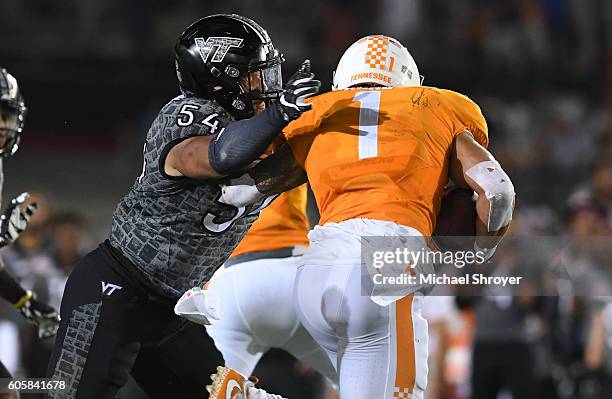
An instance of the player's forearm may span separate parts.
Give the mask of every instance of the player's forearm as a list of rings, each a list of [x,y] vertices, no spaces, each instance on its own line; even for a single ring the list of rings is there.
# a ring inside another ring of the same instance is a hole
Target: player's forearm
[[[238,121],[228,125],[210,141],[208,148],[208,159],[211,167],[220,175],[228,175],[239,171],[247,166],[264,153],[271,143],[287,124],[276,106],[272,106],[249,119]]]
[[[256,182],[256,186],[259,192],[266,195],[273,195],[282,193],[293,189],[307,182],[307,177],[305,172],[300,169],[293,169],[286,174],[288,175],[282,176],[278,175],[274,176],[262,174],[258,176],[253,176]]]
[[[454,152],[451,157],[450,170],[450,175],[452,179],[458,186],[473,189],[479,196],[476,204],[477,216],[476,230],[477,236],[477,246],[481,248],[493,248],[498,244],[506,231],[512,219],[515,194],[513,185],[509,177],[490,153],[477,142],[468,130],[456,137]]]
[[[235,175],[259,157],[282,130],[286,123],[276,108],[272,107],[251,118],[230,123],[219,132],[213,135],[191,137],[177,144],[171,149],[166,158],[164,167],[166,174],[173,176],[184,176],[197,179],[217,178],[229,175]]]
[[[486,161],[477,164],[466,171],[466,181],[474,188],[478,195],[476,206],[478,218],[476,225],[477,241],[477,246],[481,248],[492,248],[498,245],[511,223],[514,207],[514,187],[508,176],[497,162],[491,161]]]
[[[491,204],[485,195],[479,195],[476,205],[477,214],[476,229],[476,244],[481,248],[491,248],[497,246],[507,231],[510,222],[504,226],[496,230],[489,230],[487,223],[489,219],[489,212],[491,208]]]
[[[305,172],[301,166],[295,161],[289,145],[285,143],[276,150],[275,153],[267,157],[250,170],[249,174],[255,182],[258,191],[263,194],[270,195],[279,194],[299,186],[307,182],[307,177]]]
[[[19,303],[21,299],[27,296],[27,291],[22,288],[20,284],[16,281],[14,277],[9,274],[2,263],[2,267],[0,269],[0,296],[14,305]]]

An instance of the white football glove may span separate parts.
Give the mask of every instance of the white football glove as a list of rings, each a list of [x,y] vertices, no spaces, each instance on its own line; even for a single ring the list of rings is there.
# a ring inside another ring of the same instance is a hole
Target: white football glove
[[[26,228],[32,216],[37,211],[37,204],[33,203],[29,205],[23,210],[19,207],[30,197],[29,193],[25,192],[12,199],[8,207],[5,209],[0,217],[0,247],[11,244],[17,240],[20,235]]]
[[[219,200],[220,202],[234,206],[239,208],[254,204],[264,199],[267,196],[263,194],[257,189],[255,181],[246,173],[239,177],[226,180],[221,186],[221,196]]]
[[[32,292],[28,291],[26,295],[22,300],[26,300],[16,306],[16,307],[27,320],[38,328],[38,332],[39,338],[50,338],[55,336],[59,327],[60,321],[60,317],[56,310],[50,306],[37,300]]]
[[[182,297],[177,302],[174,309],[175,314],[185,318],[197,324],[204,325],[208,325],[212,324],[209,320],[219,320],[219,301],[217,296],[212,291],[203,289],[199,287],[194,287],[184,293]]]

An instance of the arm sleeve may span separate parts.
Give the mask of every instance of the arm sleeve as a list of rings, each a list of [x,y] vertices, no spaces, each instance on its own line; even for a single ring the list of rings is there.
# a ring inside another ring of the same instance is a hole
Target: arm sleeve
[[[265,152],[268,147],[287,124],[282,117],[276,106],[272,106],[250,118],[228,124],[221,132],[216,134],[215,139],[210,142],[208,154],[210,164],[215,171],[222,175],[228,175],[244,168]]]

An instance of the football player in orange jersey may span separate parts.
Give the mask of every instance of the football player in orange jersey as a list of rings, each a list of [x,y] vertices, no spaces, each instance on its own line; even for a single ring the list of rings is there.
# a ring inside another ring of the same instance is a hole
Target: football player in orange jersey
[[[214,377],[210,388],[211,398],[225,398],[232,379],[236,380],[243,390],[248,389],[248,398],[256,398],[258,389],[240,382],[250,375],[265,352],[272,348],[280,348],[312,367],[333,383],[337,385],[337,373],[327,354],[302,326],[298,319],[293,303],[293,290],[299,258],[308,245],[307,233],[311,228],[306,214],[307,192],[306,184],[294,189],[281,194],[271,205],[264,210],[221,269],[217,271],[206,285],[205,292],[198,287],[191,289],[191,300],[197,300],[197,295],[213,295],[218,302],[219,319],[206,326],[207,332],[213,339],[218,350],[222,353],[225,364]]]
[[[255,182],[254,197],[282,191],[304,182],[304,171],[313,190],[321,216],[320,224],[309,234],[310,246],[301,259],[296,281],[295,300],[301,323],[332,357],[337,359],[341,397],[345,399],[371,399],[422,398],[427,379],[427,323],[419,313],[427,286],[407,285],[394,292],[362,295],[361,241],[362,236],[412,236],[416,247],[426,246],[425,237],[431,236],[440,205],[443,189],[450,179],[458,186],[473,189],[477,194],[477,236],[475,250],[491,257],[511,221],[514,204],[514,188],[509,178],[486,148],[488,144],[487,124],[478,106],[467,97],[452,91],[422,86],[417,66],[407,49],[393,38],[378,35],[362,38],[349,47],[339,62],[334,78],[334,91],[312,98],[313,109],[284,128],[287,143],[249,172]],[[430,264],[412,264],[414,274],[434,272]]]

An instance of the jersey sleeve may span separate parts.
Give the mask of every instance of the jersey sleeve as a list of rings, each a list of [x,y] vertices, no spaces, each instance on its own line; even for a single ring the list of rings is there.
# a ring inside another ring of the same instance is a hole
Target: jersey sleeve
[[[175,177],[167,175],[164,171],[165,159],[170,150],[177,144],[186,139],[197,136],[204,136],[217,133],[234,120],[220,106],[211,101],[195,97],[178,96],[163,107],[154,121],[147,135],[144,147],[144,162],[142,174],[137,181],[146,191],[148,185],[155,189],[163,189],[164,181],[171,182],[190,179],[186,177]]]
[[[489,142],[488,135],[488,129],[486,121],[479,106],[473,101],[467,97],[458,93],[450,91],[445,91],[444,94],[447,110],[447,123],[451,126],[453,137],[466,130],[470,131],[474,136],[477,142],[486,148]]]

